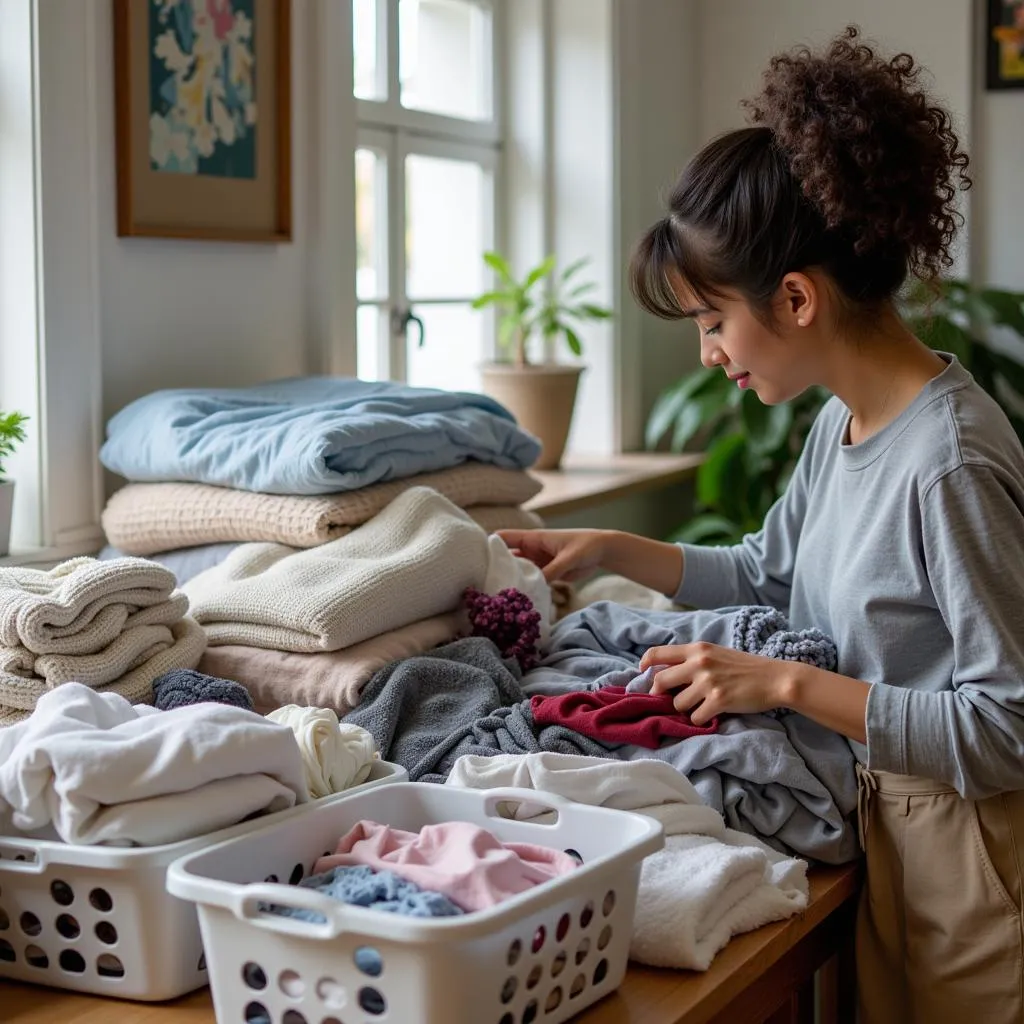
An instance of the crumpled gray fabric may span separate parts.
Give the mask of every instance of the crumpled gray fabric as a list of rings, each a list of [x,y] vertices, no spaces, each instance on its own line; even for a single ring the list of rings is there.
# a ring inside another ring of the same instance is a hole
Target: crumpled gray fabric
[[[610,757],[609,748],[562,726],[537,727],[519,683],[520,671],[514,659],[503,660],[493,642],[484,638],[465,638],[436,649],[424,655],[395,662],[376,673],[364,689],[360,705],[342,720],[366,728],[374,737],[383,758],[406,767],[412,781],[443,782],[457,758],[465,754],[531,753],[540,750]]]
[[[693,737],[653,750],[630,745],[617,747],[612,755],[620,759],[655,758],[672,764],[695,786],[703,801],[723,813],[729,826],[759,836],[777,849],[833,864],[857,858],[858,846],[852,815],[856,806],[855,759],[845,738],[798,714],[723,716],[717,734]],[[548,695],[612,685],[625,685],[636,676],[639,658],[650,646],[705,641],[734,647],[737,625],[750,624],[746,609],[733,608],[687,612],[640,610],[608,602],[599,602],[566,617],[554,626],[545,658],[521,680],[523,693]],[[823,649],[819,636],[812,639],[816,657]]]

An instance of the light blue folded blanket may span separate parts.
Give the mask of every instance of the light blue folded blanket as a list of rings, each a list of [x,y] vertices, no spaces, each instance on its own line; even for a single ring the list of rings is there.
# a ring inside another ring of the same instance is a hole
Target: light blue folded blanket
[[[517,426],[513,416],[502,405],[483,395],[414,388],[401,384],[341,378],[316,377],[286,380],[242,389],[182,389],[157,391],[131,403],[110,420],[100,458],[105,467],[133,481],[191,481],[266,493],[302,495],[348,491],[476,460],[507,468],[527,468],[539,457],[540,442]]]

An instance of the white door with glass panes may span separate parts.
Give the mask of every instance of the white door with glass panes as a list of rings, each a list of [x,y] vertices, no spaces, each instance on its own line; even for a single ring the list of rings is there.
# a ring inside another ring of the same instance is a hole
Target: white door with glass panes
[[[482,252],[494,246],[501,136],[497,113],[496,23],[501,0],[353,0],[354,93],[357,100],[358,132],[355,159],[357,250],[357,326],[358,376],[367,380],[401,380],[417,386],[475,390],[479,387],[478,364],[490,355],[493,320],[490,314],[474,311],[469,303],[486,288]]]

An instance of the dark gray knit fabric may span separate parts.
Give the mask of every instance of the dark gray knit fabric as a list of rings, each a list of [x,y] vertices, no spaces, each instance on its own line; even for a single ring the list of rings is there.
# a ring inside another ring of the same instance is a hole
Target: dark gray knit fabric
[[[254,711],[252,699],[245,687],[236,682],[206,675],[195,670],[174,669],[157,678],[153,684],[154,694],[153,705],[161,711],[202,703],[218,703]]]

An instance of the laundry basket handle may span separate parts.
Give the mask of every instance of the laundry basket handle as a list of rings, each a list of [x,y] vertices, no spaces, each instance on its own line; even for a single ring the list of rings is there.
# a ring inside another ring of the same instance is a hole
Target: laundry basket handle
[[[487,790],[483,813],[490,817],[506,817],[500,813],[500,805],[512,802],[527,804],[532,808],[537,808],[540,813],[547,811],[553,812],[556,816],[556,820],[549,823],[535,822],[531,819],[518,819],[551,828],[557,828],[564,818],[562,811],[570,806],[579,807],[574,802],[554,793],[522,787],[501,787]]]
[[[331,906],[331,899],[318,892],[300,887],[266,883],[255,883],[238,887],[230,908],[238,918],[258,927],[284,934],[331,939],[335,938],[347,930],[343,923],[343,909],[342,905]],[[310,911],[326,918],[325,922],[312,922],[272,913],[264,908],[269,904],[296,908]]]

